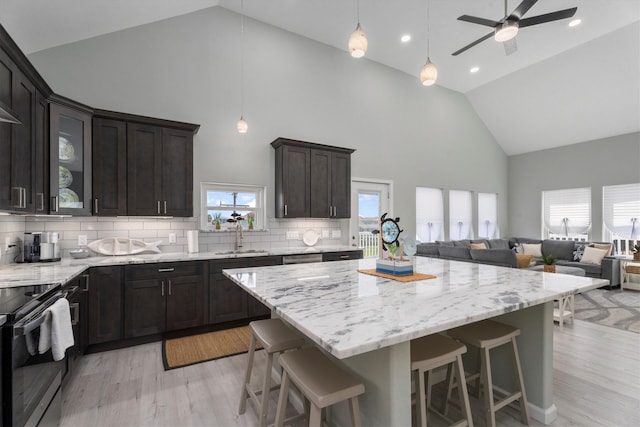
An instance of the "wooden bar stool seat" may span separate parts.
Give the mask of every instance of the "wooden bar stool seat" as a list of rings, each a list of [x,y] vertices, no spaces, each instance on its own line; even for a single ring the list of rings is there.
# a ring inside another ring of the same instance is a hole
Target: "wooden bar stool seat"
[[[351,418],[353,426],[357,427],[361,426],[358,398],[365,390],[364,385],[356,378],[333,363],[315,347],[304,349],[286,353],[280,356],[279,362],[283,370],[283,375],[277,409],[275,427],[283,426],[283,418],[287,403],[290,383],[294,384],[311,405],[305,405],[306,411],[310,412],[308,417],[309,427],[321,427],[323,420],[323,409],[340,402],[348,400],[350,408]]]
[[[266,426],[267,415],[269,403],[269,396],[270,392],[279,388],[279,385],[271,386],[271,380],[274,354],[302,347],[305,341],[303,336],[296,331],[290,328],[279,319],[266,319],[264,320],[254,321],[249,324],[252,333],[250,341],[248,356],[248,362],[241,394],[239,409],[239,415],[245,412],[247,399],[250,398],[253,402],[259,415],[259,425],[262,427]],[[264,371],[264,379],[262,389],[258,391],[254,391],[250,383],[251,375],[253,364],[256,342],[260,343],[266,352],[267,356]]]
[[[522,423],[529,425],[530,421],[522,372],[517,348],[516,337],[521,333],[518,328],[491,320],[484,320],[475,323],[452,329],[447,332],[449,336],[467,345],[480,349],[480,365],[479,374],[468,376],[466,381],[476,377],[476,389],[478,390],[481,381],[485,404],[486,425],[495,427],[495,413],[512,402],[519,400],[521,419]],[[494,402],[494,392],[492,378],[490,355],[490,350],[506,344],[510,345],[518,390],[499,400]]]
[[[411,357],[411,370],[414,374],[416,397],[416,412],[417,426],[426,427],[428,412],[431,411],[449,422],[450,426],[465,427],[473,427],[473,423],[462,361],[462,356],[466,351],[465,345],[439,334],[434,334],[411,341],[410,353]],[[461,410],[464,418],[454,423],[446,417],[446,407],[451,395],[449,389],[445,400],[445,404],[441,413],[434,410],[431,405],[432,370],[447,365],[447,383],[450,387],[455,376],[459,379],[458,391]],[[425,385],[425,373],[427,378]]]

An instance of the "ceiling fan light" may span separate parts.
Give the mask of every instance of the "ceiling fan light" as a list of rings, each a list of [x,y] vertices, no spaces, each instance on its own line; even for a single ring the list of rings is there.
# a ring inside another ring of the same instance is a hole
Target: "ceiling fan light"
[[[243,134],[247,133],[248,129],[248,124],[242,115],[241,117],[237,123],[237,131],[242,134]]]
[[[431,62],[428,57],[426,64],[422,68],[420,74],[420,80],[423,86],[429,86],[433,85],[436,81],[438,72],[436,66]]]
[[[356,58],[360,58],[364,56],[367,50],[368,45],[367,36],[361,28],[360,24],[358,23],[357,27],[351,35],[349,39],[348,46],[349,51],[352,57]]]
[[[517,35],[519,27],[518,27],[517,23],[507,21],[500,26],[495,29],[494,39],[499,42],[504,42],[509,40],[513,38]]]

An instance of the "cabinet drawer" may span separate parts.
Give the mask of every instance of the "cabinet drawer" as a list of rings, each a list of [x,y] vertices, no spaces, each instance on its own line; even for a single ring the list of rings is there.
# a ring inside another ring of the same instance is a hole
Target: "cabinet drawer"
[[[348,260],[359,259],[363,259],[363,253],[360,249],[356,251],[351,251],[335,252],[323,253],[323,262],[332,261]]]
[[[204,274],[204,262],[178,262],[176,263],[163,263],[139,265],[133,265],[125,266],[125,281],[154,278],[180,276],[192,276]]]
[[[282,265],[283,261],[281,256],[265,256],[261,257],[249,258],[249,267],[273,266],[274,265]]]
[[[243,268],[249,266],[249,258],[236,258],[232,259],[213,260],[209,261],[209,267],[210,273],[220,273],[224,269]]]

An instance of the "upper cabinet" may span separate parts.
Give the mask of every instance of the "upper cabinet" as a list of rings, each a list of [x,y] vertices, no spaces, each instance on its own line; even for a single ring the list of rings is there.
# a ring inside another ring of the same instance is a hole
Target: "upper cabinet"
[[[277,138],[271,145],[276,149],[275,164],[276,175],[275,180],[275,214],[277,218],[292,218],[303,217],[326,218],[350,218],[350,189],[351,183],[350,156],[355,150],[281,138]]]
[[[127,216],[127,144],[126,121],[94,116],[93,123],[93,216]]]
[[[55,214],[84,215],[91,215],[91,151],[92,147],[91,128],[92,110],[88,107],[68,99],[55,95],[51,98],[50,109],[50,190],[51,200],[50,211]]]

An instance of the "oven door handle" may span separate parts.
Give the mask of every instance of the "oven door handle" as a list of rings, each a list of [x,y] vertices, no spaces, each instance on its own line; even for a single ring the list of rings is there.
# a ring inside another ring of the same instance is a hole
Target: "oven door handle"
[[[18,324],[14,326],[14,336],[21,336],[26,335],[37,328],[43,324],[46,319],[47,313],[44,312],[34,319],[22,325]]]

